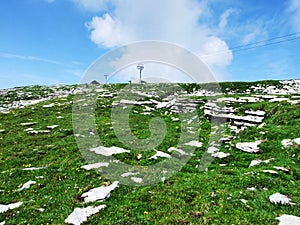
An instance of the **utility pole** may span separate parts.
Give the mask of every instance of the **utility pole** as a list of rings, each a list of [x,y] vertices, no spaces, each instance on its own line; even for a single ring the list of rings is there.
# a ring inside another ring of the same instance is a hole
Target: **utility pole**
[[[107,84],[107,80],[108,76],[107,74],[104,75],[105,79],[105,84]]]
[[[140,64],[137,65],[137,68],[140,72],[140,85],[142,82],[142,70],[144,69],[144,65],[140,63]]]

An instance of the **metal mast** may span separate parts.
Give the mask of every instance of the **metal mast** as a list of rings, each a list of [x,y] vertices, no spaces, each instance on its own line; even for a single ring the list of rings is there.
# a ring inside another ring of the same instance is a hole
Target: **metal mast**
[[[139,69],[140,74],[140,78],[139,82],[142,83],[142,70],[144,69],[144,65],[142,64],[138,64],[137,67],[138,71]]]

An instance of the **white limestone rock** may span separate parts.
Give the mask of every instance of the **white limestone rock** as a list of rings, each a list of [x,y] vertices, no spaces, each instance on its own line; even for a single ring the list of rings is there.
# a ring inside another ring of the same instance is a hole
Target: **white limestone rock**
[[[168,154],[161,151],[159,151],[155,150],[156,154],[149,158],[152,159],[157,159],[159,157],[167,158],[171,158],[172,157]]]
[[[87,218],[97,213],[102,209],[106,207],[106,205],[102,205],[95,207],[91,206],[85,207],[87,208],[75,208],[73,212],[65,219],[65,223],[69,224],[78,225],[79,225],[84,222],[87,221]]]
[[[297,138],[293,139],[286,139],[282,140],[282,143],[283,147],[287,148],[292,146],[295,145],[300,145],[300,138]]]
[[[273,158],[266,160],[262,160],[258,159],[252,160],[249,166],[250,167],[261,164],[262,163],[268,163],[272,160],[274,160],[274,158]]]
[[[247,203],[247,200],[243,199],[240,199],[241,202],[245,204]]]
[[[276,193],[272,195],[269,198],[270,202],[276,204],[290,204],[291,199],[286,196],[279,193]]]
[[[129,152],[131,151],[118,147],[114,147],[116,146],[108,147],[101,146],[94,148],[90,149],[90,151],[97,153],[95,154],[100,154],[106,156],[110,156],[114,154],[120,154],[125,152]]]
[[[252,153],[256,153],[260,151],[258,145],[262,143],[262,141],[258,140],[260,141],[250,142],[244,142],[238,143],[236,144],[236,148],[237,148],[245,152]]]
[[[263,172],[273,174],[278,174],[278,172],[273,170],[263,170]]]
[[[83,197],[85,202],[91,202],[98,201],[102,201],[110,196],[110,192],[114,190],[114,189],[118,187],[119,182],[118,181],[114,181],[110,186],[103,186],[89,190],[89,191],[82,194],[81,197]]]
[[[101,167],[108,167],[109,165],[109,163],[107,162],[100,162],[98,163],[90,164],[82,166],[80,167],[87,170],[96,169],[100,168]]]
[[[196,140],[191,141],[186,143],[184,143],[184,145],[196,147],[202,147],[203,144],[200,142]]]
[[[246,189],[249,191],[255,191],[257,189],[254,187],[250,187]]]
[[[44,108],[50,108],[56,105],[53,103],[50,104],[41,106]]]
[[[300,217],[295,216],[291,215],[289,215],[285,214],[281,216],[276,218],[277,219],[280,221],[279,225],[300,225]]]
[[[181,149],[173,147],[170,147],[168,150],[168,152],[172,152],[173,151],[177,152],[182,155],[187,155],[187,153]]]
[[[16,202],[18,203],[13,203],[6,205],[4,205],[0,204],[0,213],[2,213],[8,211],[8,210],[20,207],[23,203],[24,202]]]
[[[289,172],[289,169],[282,167],[275,166],[272,168],[274,168],[281,171],[285,172]]]
[[[36,184],[36,181],[30,181],[32,180],[29,181],[24,184],[23,185],[22,187],[17,190],[17,191],[21,191],[27,189],[29,189],[31,185]]]
[[[50,125],[52,126],[47,126],[47,128],[52,130],[53,129],[54,129],[60,125]]]
[[[217,153],[213,153],[212,156],[212,157],[222,159],[222,158],[226,158],[226,157],[230,156],[230,153],[218,152]]]
[[[255,110],[257,111],[251,110],[246,110],[245,113],[250,115],[259,116],[264,116],[265,114],[265,112],[260,110]]]
[[[209,148],[208,146],[207,153],[212,154],[216,153],[220,150],[214,146],[210,146]]]
[[[21,170],[26,171],[30,171],[39,170],[47,168],[48,167],[31,167],[27,168],[24,168]]]
[[[38,123],[36,122],[26,122],[24,123],[19,124],[22,126],[30,126],[35,125]]]
[[[124,173],[120,176],[122,177],[126,177],[136,175],[140,173],[136,172],[137,173],[130,172],[126,172],[128,173]]]
[[[130,179],[137,183],[140,183],[144,180],[142,178],[136,177],[131,177]]]

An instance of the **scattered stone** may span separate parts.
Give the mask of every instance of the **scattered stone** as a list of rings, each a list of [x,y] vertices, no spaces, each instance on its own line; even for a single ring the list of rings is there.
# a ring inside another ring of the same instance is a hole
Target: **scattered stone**
[[[53,125],[51,126],[47,126],[47,128],[52,130],[53,129],[59,126],[60,125]]]
[[[38,123],[36,122],[26,122],[24,123],[19,124],[22,126],[30,126],[35,125]]]
[[[296,138],[294,139],[286,139],[282,140],[282,143],[283,147],[288,148],[286,147],[290,147],[294,145],[300,145],[300,138]]]
[[[258,159],[252,160],[249,166],[250,167],[263,163],[268,163],[272,160],[274,160],[274,158],[273,158],[266,160],[262,160]]]
[[[203,144],[201,142],[194,140],[189,142],[188,142],[183,145],[186,145],[196,147],[202,147]]]
[[[122,148],[113,146],[112,147],[108,147],[101,146],[94,148],[90,149],[90,151],[92,151],[96,153],[96,154],[100,154],[106,156],[110,156],[114,154],[120,154],[126,152],[131,152],[128,150],[126,150]]]
[[[245,205],[247,202],[247,200],[243,199],[240,199],[242,203],[243,202]]]
[[[138,154],[137,156],[137,160],[140,160],[142,158],[142,154]]]
[[[287,101],[290,99],[288,98],[273,98],[275,99],[270,99],[269,102],[276,102]]]
[[[176,100],[177,99],[173,99],[173,100],[166,102],[159,102],[156,107],[157,109],[164,108],[168,108],[175,104]]]
[[[29,131],[33,131],[35,129],[31,128],[27,128],[23,130],[27,132]]]
[[[47,168],[48,167],[30,167],[28,168],[24,168],[21,170],[26,171],[39,170]]]
[[[32,184],[36,184],[36,181],[30,181],[32,180],[29,181],[24,184],[23,185],[22,187],[17,190],[17,191],[21,191],[27,189],[29,189]]]
[[[4,133],[6,131],[4,129],[0,129],[0,133]]]
[[[26,133],[31,134],[47,133],[50,133],[50,131],[48,130],[31,130]]]
[[[16,202],[18,203],[13,203],[6,205],[4,205],[0,204],[0,213],[2,213],[8,211],[8,210],[20,207],[23,203],[24,202]]]
[[[207,153],[212,154],[216,153],[220,150],[219,149],[213,146],[210,146],[209,148],[208,146]]]
[[[106,207],[106,205],[99,205],[101,206],[92,207],[94,206],[89,206],[85,208],[75,208],[73,212],[65,219],[65,223],[69,224],[78,225],[79,225],[84,222],[87,221],[87,218],[97,213],[102,209]]]
[[[278,169],[276,170],[280,170],[284,172],[289,172],[289,170],[287,168],[275,166],[272,168]]]
[[[279,193],[276,193],[272,195],[269,198],[270,202],[275,204],[279,203],[280,204],[290,204],[291,199],[286,196]]]
[[[265,112],[260,110],[255,110],[257,111],[251,110],[246,110],[245,113],[250,115],[259,116],[264,116],[265,114]]]
[[[56,105],[53,103],[50,104],[41,106],[44,108],[50,108]]]
[[[236,144],[236,148],[237,148],[245,152],[251,153],[255,153],[259,152],[259,147],[257,146],[263,142],[261,141],[257,141],[253,142],[244,142],[238,143]]]
[[[228,137],[224,137],[220,139],[221,142],[226,143],[230,142],[234,137],[235,136],[226,136]]]
[[[0,225],[5,225],[5,221],[1,222],[0,221]]]
[[[257,189],[255,187],[251,187],[246,189],[249,191],[255,191]]]
[[[149,158],[152,159],[157,159],[159,157],[170,158],[172,157],[168,154],[161,151],[154,150],[156,151],[156,154]]]
[[[126,173],[124,173],[120,176],[122,177],[126,177],[136,175],[140,173],[136,172],[138,173],[128,172]]]
[[[291,215],[287,215],[285,214],[281,216],[276,218],[277,219],[280,221],[279,225],[300,225],[300,217],[295,216]]]
[[[37,210],[40,212],[44,212],[46,210],[43,208],[38,208]]]
[[[118,187],[119,182],[118,181],[114,181],[110,186],[103,186],[89,190],[89,191],[82,194],[81,197],[83,197],[85,202],[87,202],[102,201],[110,196],[110,192],[114,190],[117,186]]]
[[[187,153],[181,149],[173,147],[170,147],[168,150],[168,152],[172,152],[173,151],[177,152],[182,155],[187,155]]]
[[[140,183],[144,180],[142,178],[136,177],[131,177],[132,180],[137,183]]]
[[[225,158],[231,155],[229,154],[231,153],[218,152],[217,153],[213,153],[212,156],[213,157],[223,159],[221,158]]]
[[[273,170],[263,170],[263,172],[273,174],[278,174],[278,172]]]
[[[109,165],[109,163],[107,162],[100,162],[98,163],[90,164],[82,166],[80,167],[87,170],[96,169],[100,168],[101,167],[108,167]]]

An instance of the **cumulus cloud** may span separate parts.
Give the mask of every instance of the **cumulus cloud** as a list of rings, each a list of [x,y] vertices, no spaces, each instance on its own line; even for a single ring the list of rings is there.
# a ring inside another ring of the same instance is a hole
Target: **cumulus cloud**
[[[298,0],[290,0],[288,9],[288,13],[289,11],[291,14],[291,19],[292,25],[296,31],[299,31],[300,29],[300,1]]]
[[[86,26],[90,31],[91,29],[91,40],[95,43],[100,46],[105,46],[103,47],[109,48],[122,45],[123,44],[132,40],[129,30],[126,31],[126,27],[121,21],[115,20],[108,14],[103,15],[105,16],[100,17],[96,16],[97,17],[93,17],[92,21],[86,24]]]
[[[207,16],[209,9],[207,1],[187,0],[176,1],[172,0],[153,0],[149,1],[143,0],[138,1],[132,0],[116,0],[113,3],[114,8],[101,16],[94,16],[91,21],[87,22],[86,27],[91,31],[91,40],[100,47],[109,49],[118,46],[127,44],[132,42],[146,40],[156,40],[165,41],[177,44],[195,53],[200,56],[210,54],[210,57],[203,57],[202,59],[213,68],[225,68],[232,62],[232,54],[224,40],[214,34],[214,30],[225,29],[227,22],[229,16],[233,13],[232,9],[227,10],[221,15],[219,23],[215,27],[211,27],[207,24],[200,21],[207,21]],[[88,2],[98,2],[100,10],[105,8],[106,0],[73,0],[80,4],[85,4]],[[221,54],[211,54],[221,51]]]

